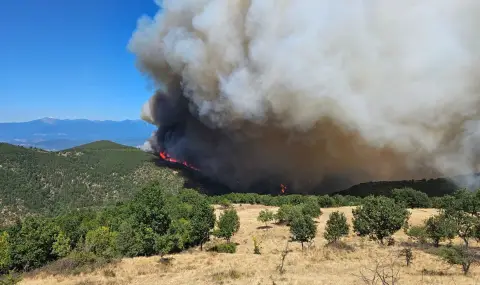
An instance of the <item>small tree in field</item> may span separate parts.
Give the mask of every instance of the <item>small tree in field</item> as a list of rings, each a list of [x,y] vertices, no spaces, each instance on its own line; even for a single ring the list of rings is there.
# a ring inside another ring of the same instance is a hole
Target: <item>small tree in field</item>
[[[309,216],[313,218],[316,218],[322,214],[321,209],[318,203],[318,199],[314,199],[310,198],[307,202],[301,204],[301,210],[303,214]]]
[[[201,250],[203,250],[203,245],[209,238],[211,230],[214,228],[216,219],[215,213],[213,208],[209,205],[207,201],[202,201],[202,202],[194,204],[192,211],[194,216],[191,219],[192,228],[192,232],[193,238],[195,242],[200,243]]]
[[[441,258],[445,260],[448,263],[452,265],[461,265],[464,275],[467,275],[469,271],[471,265],[476,262],[475,255],[470,249],[466,247],[456,246],[449,247],[445,247],[441,248],[440,254]]]
[[[478,222],[478,218],[467,213],[463,211],[459,211],[449,217],[455,225],[456,233],[464,242],[466,247],[470,246],[469,245],[469,240],[474,237],[475,237],[476,233],[476,226]]]
[[[334,211],[336,212],[332,212],[329,216],[329,220],[327,221],[325,230],[324,237],[328,242],[329,243],[337,242],[341,237],[348,235],[349,230],[349,226],[346,219],[346,216],[342,213],[338,211]]]
[[[380,196],[378,197],[370,196],[365,198],[362,205],[352,211],[354,217],[353,222],[353,226],[358,235],[363,236],[368,236],[374,240],[378,240],[382,245],[384,242],[384,238],[389,237],[397,231],[401,229],[408,219],[410,214],[403,204],[398,204],[392,199]]]
[[[300,242],[302,246],[302,251],[304,247],[304,242],[308,242],[314,239],[316,234],[317,228],[313,220],[310,216],[304,215],[298,215],[300,216],[295,216],[291,222],[290,227],[290,232],[292,237],[292,241],[296,241]]]
[[[274,220],[274,213],[271,211],[267,209],[265,210],[260,211],[259,216],[258,214],[257,220],[263,223],[265,223],[265,228],[267,225],[267,223],[273,220]]]
[[[435,216],[429,217],[425,222],[425,233],[428,238],[432,240],[435,247],[438,247],[440,242],[446,239],[452,239],[455,237],[456,231],[455,225],[452,219],[450,219],[443,214]]]
[[[239,230],[240,224],[239,217],[236,210],[232,208],[233,209],[228,209],[223,212],[220,216],[218,222],[218,228],[214,233],[215,236],[226,239],[227,242],[229,243],[232,236]]]

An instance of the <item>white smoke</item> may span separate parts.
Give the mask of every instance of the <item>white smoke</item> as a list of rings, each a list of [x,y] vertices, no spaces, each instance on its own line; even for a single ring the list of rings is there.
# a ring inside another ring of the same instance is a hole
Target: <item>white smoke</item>
[[[130,43],[130,48],[137,56],[140,69],[149,75],[160,86],[175,86],[181,82],[182,92],[167,91],[166,97],[186,96],[191,115],[210,128],[255,142],[255,149],[269,148],[267,136],[274,132],[305,145],[322,145],[307,148],[312,154],[309,159],[323,159],[324,163],[317,170],[324,173],[362,168],[362,165],[342,156],[345,152],[363,162],[376,160],[377,167],[367,166],[370,179],[391,166],[394,173],[404,165],[412,171],[419,167],[427,167],[446,175],[462,174],[475,171],[476,135],[464,131],[465,122],[478,119],[480,98],[480,1],[476,0],[294,0],[165,0],[158,3],[161,8],[154,19],[142,18]],[[142,116],[146,120],[161,125],[152,112],[166,113],[157,105],[148,103]],[[385,148],[401,159],[392,159],[389,165],[379,161]],[[377,178],[391,178],[397,176],[390,173]],[[337,164],[332,168],[326,164]]]

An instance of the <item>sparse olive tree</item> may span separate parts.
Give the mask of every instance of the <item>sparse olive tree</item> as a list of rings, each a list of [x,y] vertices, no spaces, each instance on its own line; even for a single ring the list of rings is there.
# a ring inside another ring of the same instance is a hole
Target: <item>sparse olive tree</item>
[[[359,236],[368,236],[372,239],[377,240],[383,245],[385,238],[389,237],[397,231],[401,229],[408,219],[410,214],[403,204],[398,204],[392,199],[380,196],[377,197],[371,196],[365,198],[362,205],[357,208],[352,210],[353,216],[353,227]]]
[[[309,242],[314,239],[316,234],[317,230],[315,223],[311,217],[307,215],[296,215],[293,219],[290,224],[290,230],[292,241],[296,241],[300,242],[303,250],[305,242]]]
[[[217,224],[218,228],[214,231],[214,235],[220,238],[224,238],[229,243],[232,236],[238,231],[240,226],[240,222],[239,217],[236,210],[232,208],[224,211],[220,216]]]
[[[274,220],[274,213],[271,211],[267,209],[263,210],[261,210],[257,218],[257,220],[265,224],[265,227],[267,227],[267,223],[273,220]]]
[[[439,247],[439,243],[447,239],[453,239],[455,236],[455,225],[452,219],[450,219],[444,214],[434,216],[430,217],[425,221],[425,232],[427,237],[432,240],[435,247]]]
[[[205,199],[200,202],[194,204],[192,209],[193,215],[191,219],[192,233],[192,238],[195,243],[199,243],[202,251],[203,249],[203,244],[210,239],[210,233],[213,229],[215,225],[216,218],[213,207],[211,207]]]
[[[333,243],[338,241],[341,237],[348,235],[349,229],[349,227],[345,214],[338,211],[337,211],[330,213],[329,217],[328,221],[327,221],[325,230],[324,237],[329,243]]]

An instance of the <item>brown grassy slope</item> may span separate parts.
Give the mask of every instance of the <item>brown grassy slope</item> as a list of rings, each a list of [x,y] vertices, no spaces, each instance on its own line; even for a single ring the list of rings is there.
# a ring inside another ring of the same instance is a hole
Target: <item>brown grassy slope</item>
[[[302,253],[300,244],[294,243],[289,246],[294,251],[287,255],[285,265],[286,271],[282,276],[276,269],[280,262],[280,253],[284,248],[289,234],[288,227],[273,225],[270,230],[256,229],[263,225],[255,219],[260,210],[266,208],[276,208],[256,205],[236,205],[241,221],[240,232],[232,239],[239,244],[236,254],[219,254],[208,252],[201,252],[197,249],[173,256],[171,265],[158,263],[159,257],[124,259],[120,262],[90,274],[77,276],[48,276],[40,274],[32,278],[25,279],[21,284],[219,284],[299,284],[364,284],[359,277],[361,271],[374,266],[376,260],[390,260],[396,256],[401,249],[398,241],[407,240],[402,230],[395,234],[397,245],[390,247],[382,247],[375,243],[350,235],[345,241],[356,248],[354,252],[324,247],[323,233],[328,214],[336,210],[342,211],[351,219],[351,207],[323,209],[324,214],[318,219],[318,231],[314,246]],[[410,267],[406,267],[400,257],[396,266],[400,271],[400,284],[479,284],[480,269],[473,265],[469,276],[463,276],[459,267],[452,267],[442,262],[439,258],[414,248],[415,259]],[[434,209],[414,209],[410,221],[413,224],[421,223],[425,218],[435,213]],[[254,234],[262,240],[261,256],[253,254],[253,238]],[[116,277],[106,277],[105,270],[112,270]],[[428,271],[422,274],[423,269]]]

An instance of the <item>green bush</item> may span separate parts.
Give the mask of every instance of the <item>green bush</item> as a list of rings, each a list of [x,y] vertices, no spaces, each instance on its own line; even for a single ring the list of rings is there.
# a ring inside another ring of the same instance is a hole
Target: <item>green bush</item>
[[[302,251],[304,247],[304,242],[309,242],[314,239],[316,234],[317,228],[314,221],[310,216],[301,214],[302,215],[295,216],[292,220],[290,226],[290,230],[292,241],[296,241],[300,242],[302,246]]]
[[[53,244],[58,231],[54,224],[48,219],[37,217],[28,217],[20,224],[18,224],[8,229],[10,247],[11,249],[11,253],[12,269],[23,271],[35,269],[47,263],[56,259],[56,255],[52,251]]]
[[[470,246],[468,241],[476,236],[476,229],[479,222],[479,218],[463,211],[458,211],[453,213],[449,214],[448,218],[453,221],[455,230],[457,235],[464,241],[466,247]],[[447,215],[446,213],[443,215]]]
[[[398,203],[403,203],[406,207],[411,208],[430,208],[432,204],[430,199],[426,193],[415,190],[411,188],[402,188],[400,189],[396,189],[392,190],[392,196],[394,200]]]
[[[11,266],[11,247],[9,241],[9,236],[7,232],[2,232],[0,235],[0,276],[2,273],[6,273]]]
[[[116,255],[117,251],[117,246],[116,242],[118,233],[117,232],[113,232],[107,227],[103,226],[93,230],[87,232],[85,240],[85,249],[87,252],[91,252],[98,256],[108,258],[112,258]]]
[[[200,244],[202,250],[203,249],[203,245],[209,238],[211,230],[214,228],[215,224],[216,218],[213,207],[209,205],[205,198],[201,200],[197,200],[193,205],[192,210],[193,214],[191,218],[192,234],[192,239],[195,244]]]
[[[82,273],[87,273],[92,272],[97,269],[103,267],[113,261],[112,260],[96,256],[93,252],[79,251],[74,251],[64,258],[58,260],[48,265],[42,270],[49,274],[56,275],[60,274],[63,275],[76,275]]]
[[[134,222],[130,220],[126,220],[119,226],[119,230],[116,242],[119,253],[124,256],[131,257],[139,256],[144,255],[150,255],[155,254],[154,247],[154,239],[155,235],[152,229],[147,227],[143,225],[134,225]]]
[[[330,243],[336,242],[342,237],[348,235],[349,230],[349,226],[347,222],[346,216],[342,213],[338,211],[337,211],[330,213],[326,226],[324,234],[324,238]]]
[[[163,236],[157,235],[155,241],[155,247],[156,251],[161,255],[162,259],[164,255],[168,253],[174,248],[175,244],[173,237],[169,235],[161,235]]]
[[[237,245],[236,244],[231,242],[227,242],[227,243],[216,244],[216,245],[212,247],[209,251],[212,251],[220,253],[235,253]]]
[[[55,240],[52,246],[53,252],[55,254],[59,257],[64,257],[68,255],[71,251],[71,242],[69,238],[62,232],[61,232],[55,236]]]
[[[22,276],[16,272],[10,271],[9,273],[4,275],[0,275],[0,285],[13,285],[18,284],[21,280],[22,282]]]
[[[425,226],[419,225],[421,226],[412,226],[408,228],[406,232],[407,236],[420,243],[426,243],[427,235]]]
[[[363,236],[369,236],[371,239],[380,241],[380,243],[384,244],[384,238],[389,237],[397,231],[400,230],[408,219],[410,214],[408,210],[402,204],[398,204],[392,199],[380,196],[378,197],[370,196],[365,198],[362,205],[357,208],[352,210],[353,216],[353,226],[358,235]]]
[[[224,238],[228,242],[230,242],[231,237],[239,230],[240,225],[240,221],[236,210],[234,209],[226,209],[220,216],[218,222],[218,229],[214,231],[214,235],[220,238]]]
[[[335,202],[333,198],[327,195],[322,195],[324,196],[319,196],[317,197],[318,203],[319,206],[323,208],[333,207]]]
[[[232,205],[231,201],[228,201],[230,200],[224,198],[224,199],[221,200],[220,203],[221,206],[226,209],[226,208],[230,208]]]
[[[307,202],[300,204],[302,211],[303,214],[309,216],[313,218],[315,218],[319,217],[322,213],[319,205],[317,199],[313,199],[311,198],[307,200]]]
[[[438,247],[440,242],[446,239],[454,239],[456,232],[455,225],[452,219],[443,214],[430,217],[425,221],[425,232],[427,237],[433,241],[435,247]]]
[[[294,205],[285,204],[287,205],[282,205],[278,210],[275,216],[276,220],[280,223],[285,223],[288,225],[292,221],[294,217],[303,215],[302,208],[302,207],[298,205],[292,206]]]
[[[263,210],[261,210],[257,218],[257,220],[263,223],[265,223],[265,226],[267,226],[267,223],[273,220],[274,220],[274,213],[271,211],[267,209]]]
[[[465,275],[468,274],[471,265],[476,261],[474,253],[467,248],[458,246],[452,246],[448,247],[442,247],[438,255],[448,263],[452,265],[462,265],[462,270]]]

